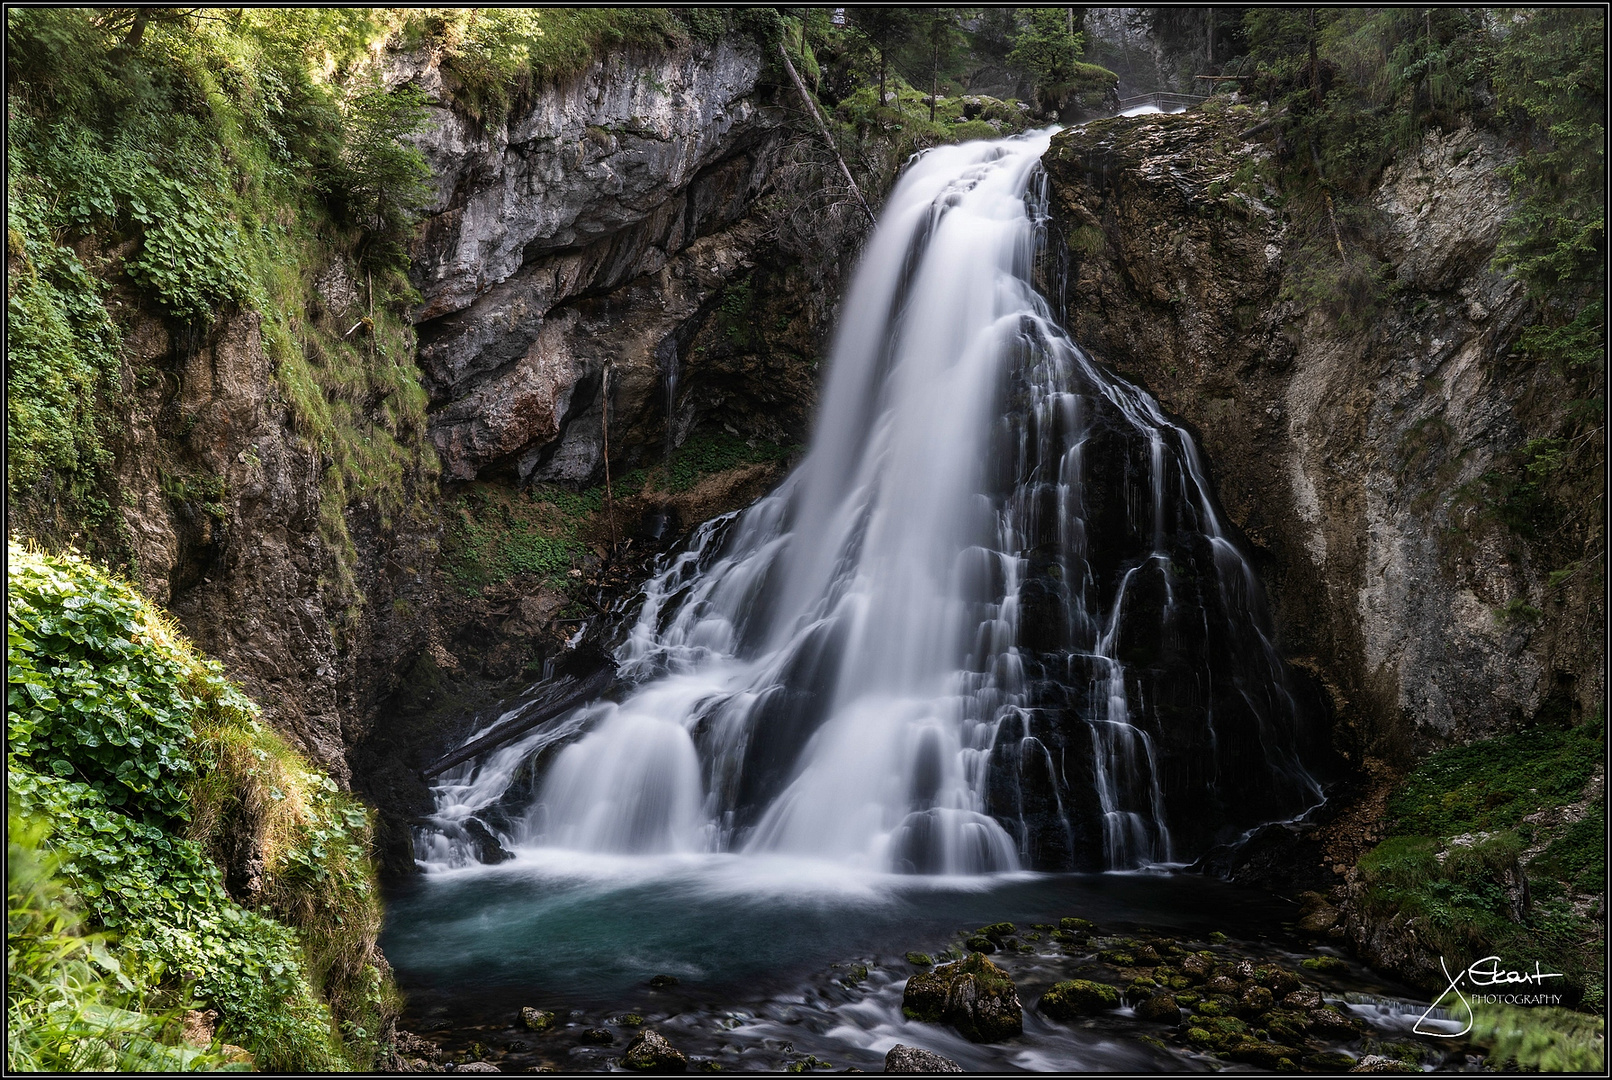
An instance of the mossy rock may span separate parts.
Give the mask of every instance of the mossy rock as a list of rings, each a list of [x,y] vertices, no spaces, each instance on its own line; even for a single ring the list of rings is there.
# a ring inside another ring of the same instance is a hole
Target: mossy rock
[[[1325,974],[1343,974],[1349,970],[1346,962],[1337,957],[1329,955],[1322,955],[1304,959],[1301,963],[1302,967],[1308,970]]]
[[[1214,931],[1207,936],[1207,940],[1214,944],[1223,944],[1230,940],[1228,936],[1219,931]]]
[[[970,952],[978,954],[989,954],[997,951],[997,943],[983,934],[976,934],[966,939],[964,943]]]
[[[1359,1035],[1366,1028],[1362,1021],[1348,1016],[1329,1006],[1310,1011],[1307,1015],[1312,1030],[1317,1034],[1325,1036],[1347,1037]]]
[[[851,965],[847,974],[841,981],[845,986],[855,986],[866,980],[868,976],[868,969],[866,965],[858,963]]]
[[[1043,995],[1039,1003],[1040,1012],[1054,1019],[1066,1021],[1118,1008],[1120,1004],[1120,995],[1115,988],[1106,984],[1088,980],[1069,980],[1056,984]]]
[[[1348,1072],[1356,1063],[1356,1059],[1349,1054],[1337,1051],[1324,1051],[1305,1056],[1300,1063],[1305,1069],[1320,1072]]]
[[[1273,1071],[1297,1071],[1297,1061],[1303,1056],[1302,1052],[1293,1048],[1250,1038],[1245,1038],[1231,1045],[1224,1053],[1234,1061],[1248,1063],[1260,1068]]]
[[[1130,953],[1112,949],[1106,949],[1098,952],[1097,957],[1102,962],[1117,967],[1132,967],[1136,965],[1135,957]]]
[[[927,968],[932,967],[936,961],[928,954],[920,952],[911,951],[905,954],[905,959],[910,963],[916,966]]]
[[[685,1072],[689,1063],[686,1055],[672,1047],[658,1032],[647,1028],[640,1031],[628,1048],[622,1062],[629,1069],[637,1071],[663,1073]]]
[[[1059,929],[1067,932],[1088,935],[1096,930],[1096,925],[1088,920],[1076,917],[1064,917],[1059,920]]]
[[[678,985],[680,981],[676,976],[668,974],[657,974],[648,981],[648,984],[651,989],[666,989]]]
[[[980,928],[976,933],[998,941],[1016,932],[1015,924],[1008,922],[998,922]]]
[[[949,1025],[971,1041],[984,1043],[1000,1041],[1022,1034],[1022,1009],[1012,980],[981,953],[975,951],[965,959],[914,975],[908,981],[903,994],[903,1013],[910,1018]]]
[[[542,1032],[550,1030],[554,1025],[556,1017],[553,1012],[540,1010],[532,1007],[523,1007],[520,1011],[520,1023],[524,1028],[536,1032]]]
[[[1168,993],[1158,993],[1139,1003],[1135,1007],[1136,1015],[1143,1020],[1176,1024],[1180,1018],[1180,1007],[1175,997]]]
[[[579,1041],[586,1045],[612,1045],[615,1040],[614,1034],[607,1029],[601,1028],[585,1029],[579,1036]]]
[[[1146,966],[1153,966],[1162,963],[1162,956],[1153,946],[1144,944],[1131,950],[1137,965]]]
[[[1247,1024],[1237,1018],[1224,1016],[1206,1017],[1200,1013],[1193,1016],[1189,1022],[1189,1036],[1195,1043],[1217,1051],[1221,1051],[1248,1037],[1250,1032]],[[1203,1032],[1201,1036],[1194,1038],[1190,1035],[1191,1031]]]

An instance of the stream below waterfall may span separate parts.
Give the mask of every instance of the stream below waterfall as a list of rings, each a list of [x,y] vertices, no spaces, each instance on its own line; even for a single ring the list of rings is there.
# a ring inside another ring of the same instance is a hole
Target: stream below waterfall
[[[1167,934],[1171,956],[1202,948],[1296,967],[1306,948],[1282,929],[1295,911],[1273,898],[1174,870],[1266,823],[1297,818],[1322,800],[1327,733],[1302,679],[1280,659],[1258,578],[1220,508],[1193,439],[1144,392],[1093,361],[1064,332],[1033,282],[1047,274],[1045,152],[1053,132],[933,149],[915,157],[890,195],[845,300],[808,455],[780,486],[747,510],[705,523],[665,558],[611,632],[616,678],[608,690],[442,772],[415,850],[424,874],[391,897],[383,945],[410,1000],[404,1026],[507,1069],[615,1069],[635,1025],[648,1022],[702,1067],[744,1070],[879,1068],[895,1042],[928,1047],[974,1070],[1206,1071],[1228,1065],[1123,1007],[1073,1024],[1048,1021],[1034,1005],[1048,985],[1069,977],[1134,978],[1051,936],[1062,917],[1091,919],[1107,934]],[[944,954],[983,924],[1015,922],[1020,936],[998,956],[1025,1004],[1023,1036],[986,1046],[901,1014],[910,952]],[[1315,977],[1323,991],[1370,1026],[1330,1040],[1353,1056],[1406,1031],[1422,1011],[1405,992],[1354,971]],[[526,697],[478,719],[467,746],[536,706]],[[1420,1039],[1426,1065],[1463,1066],[1452,1041]],[[555,1028],[540,1034],[516,1026],[522,1006],[556,1010]]]
[[[525,852],[507,864],[441,872],[417,881],[391,897],[383,945],[410,1003],[400,1025],[440,1043],[449,1058],[489,1060],[506,1072],[619,1070],[622,1053],[640,1025],[651,1027],[692,1058],[691,1071],[783,1071],[803,1061],[820,1069],[881,1071],[885,1054],[898,1043],[931,1049],[974,1071],[1169,1071],[1248,1070],[1182,1043],[1175,1025],[1146,1021],[1126,1007],[1071,1023],[1049,1020],[1035,1006],[1044,990],[1064,978],[1114,978],[1090,956],[1063,949],[1044,931],[1068,916],[1083,917],[1116,934],[1167,935],[1188,947],[1295,968],[1318,950],[1283,928],[1295,909],[1271,896],[1193,875],[1153,872],[926,877],[847,873],[839,865],[722,855],[639,857],[584,855],[549,850]],[[1026,952],[1000,952],[990,957],[1013,977],[1024,1008],[1024,1035],[1003,1044],[975,1045],[946,1027],[906,1019],[901,1010],[904,982],[921,969],[906,959],[908,951],[938,955],[981,926],[1005,920],[1037,938]],[[1358,1057],[1392,1046],[1418,1046],[1425,1067],[1464,1070],[1474,1065],[1463,1040],[1421,1037],[1410,1032],[1428,1002],[1352,963],[1341,974],[1303,974],[1367,1027],[1361,1037],[1326,1039],[1333,1049]],[[522,1028],[518,1012],[528,1006],[556,1012],[554,1029],[540,1034]],[[612,1045],[589,1045],[583,1032],[610,1031]],[[658,974],[676,977],[675,987],[650,988]]]

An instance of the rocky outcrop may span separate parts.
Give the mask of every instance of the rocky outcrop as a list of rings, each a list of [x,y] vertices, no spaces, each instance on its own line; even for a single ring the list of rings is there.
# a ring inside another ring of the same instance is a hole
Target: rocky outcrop
[[[1482,511],[1471,491],[1550,421],[1551,375],[1543,366],[1502,362],[1531,313],[1520,284],[1488,266],[1508,202],[1497,173],[1509,153],[1492,135],[1471,129],[1434,133],[1381,179],[1370,202],[1380,216],[1373,255],[1398,282],[1367,314],[1348,310],[1343,283],[1309,304],[1294,297],[1316,291],[1313,268],[1297,264],[1294,239],[1256,177],[1268,148],[1237,136],[1255,117],[1218,118],[1197,113],[1105,120],[1057,137],[1045,160],[1069,260],[1062,298],[1074,338],[1152,393],[1198,432],[1225,507],[1251,543],[1271,597],[1279,643],[1288,656],[1320,678],[1339,718],[1339,748],[1358,764],[1368,754],[1404,760],[1421,749],[1503,731],[1538,716],[1578,717],[1602,695],[1599,599],[1587,590],[1550,591],[1551,556]],[[1506,618],[1517,603],[1539,618]]]
[[[971,1041],[985,1043],[1001,1041],[1022,1033],[1022,1008],[1013,982],[1005,972],[980,953],[972,951],[967,958],[912,976],[908,981],[903,994],[903,1013],[913,1019],[948,1024]]]
[[[346,749],[359,733],[359,725],[422,635],[417,613],[425,592],[432,528],[409,514],[385,525],[375,506],[329,507],[322,479],[329,459],[302,437],[275,381],[256,312],[230,313],[211,325],[186,330],[135,308],[125,338],[123,365],[126,414],[115,450],[121,521],[132,572],[148,595],[177,614],[188,635],[209,655],[218,658],[264,709],[266,718],[344,785],[349,777]],[[354,589],[342,586],[320,516],[344,512],[357,549],[348,568],[364,608],[356,607]]]
[[[746,216],[769,177],[782,136],[777,117],[760,103],[760,46],[724,43],[653,55],[615,53],[599,58],[577,78],[542,88],[498,126],[480,126],[444,104],[421,145],[438,176],[438,197],[415,252],[414,275],[424,299],[415,314],[421,337],[419,358],[432,398],[432,435],[450,480],[489,476],[584,483],[602,475],[607,419],[612,457],[623,461],[672,443],[692,425],[692,404],[677,395],[699,364],[694,339],[727,289],[754,270],[765,231]],[[414,77],[430,90],[435,84],[429,66]]]

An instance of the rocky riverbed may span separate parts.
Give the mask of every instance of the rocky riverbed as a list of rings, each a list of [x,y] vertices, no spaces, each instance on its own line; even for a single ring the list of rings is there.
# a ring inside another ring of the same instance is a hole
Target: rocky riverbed
[[[475,1062],[504,1072],[617,1071],[651,1060],[655,1071],[728,1071],[894,1071],[923,1058],[902,1048],[939,1055],[965,1071],[1463,1071],[1481,1067],[1481,1053],[1462,1039],[1414,1032],[1429,1002],[1351,961],[1307,945],[1282,924],[1284,912],[1250,893],[1182,874],[1093,877],[1033,875],[992,891],[916,896],[912,909],[816,899],[773,902],[771,919],[757,915],[767,904],[738,905],[727,934],[703,924],[704,913],[690,908],[684,950],[668,949],[667,907],[649,902],[639,912],[641,934],[565,979],[557,967],[574,959],[527,956],[525,935],[494,930],[501,915],[494,901],[470,918],[497,935],[508,958],[502,964],[470,958],[452,973],[404,950],[394,950],[401,983],[411,994],[397,1069],[456,1072]],[[994,909],[1013,911],[1016,921],[970,921],[946,930],[938,922]],[[437,950],[462,954],[465,926],[445,926]],[[539,904],[540,917],[557,931],[569,926],[560,910]],[[1421,1029],[1454,1032],[1462,1026],[1434,1012]],[[583,904],[597,914],[615,904],[619,889]],[[461,887],[496,892],[492,873]],[[683,893],[683,882],[661,882],[662,893]],[[1125,917],[1127,908],[1152,921],[1147,925]],[[1201,911],[1189,910],[1195,890],[1202,895]],[[843,957],[824,962],[839,941]],[[889,944],[867,947],[880,934]]]

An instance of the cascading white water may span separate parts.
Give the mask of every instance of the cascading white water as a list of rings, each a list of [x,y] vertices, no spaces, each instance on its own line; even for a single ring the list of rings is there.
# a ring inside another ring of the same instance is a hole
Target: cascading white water
[[[1079,846],[1068,743],[1055,751],[1036,719],[1046,710],[1026,674],[1020,619],[1030,573],[1056,592],[1061,673],[1037,659],[1038,681],[1077,686],[1065,715],[1088,732],[1089,780],[1102,866],[1127,867],[1176,858],[1156,735],[1138,722],[1140,687],[1122,656],[1134,589],[1162,576],[1161,628],[1179,623],[1180,534],[1209,547],[1218,600],[1198,602],[1197,617],[1254,625],[1266,671],[1249,703],[1270,782],[1300,808],[1319,794],[1268,703],[1282,695],[1280,660],[1257,628],[1257,582],[1221,528],[1192,441],[1145,394],[1094,365],[1061,331],[1031,281],[1045,214],[1045,178],[1038,165],[1052,132],[933,149],[916,158],[894,189],[847,294],[809,455],[777,490],[746,511],[707,523],[645,588],[643,606],[617,654],[621,675],[637,685],[621,702],[596,702],[565,722],[587,733],[558,752],[529,805],[507,821],[509,842],[627,853],[729,851],[815,856],[866,869],[965,875],[1016,869],[1030,857],[1032,827],[993,790],[994,753],[1012,746],[1018,770],[1055,776],[1048,818],[1066,849]],[[1099,414],[1147,449],[1143,483],[1122,479],[1145,553],[1108,585],[1092,567],[1087,449]],[[476,767],[462,766],[439,788],[439,820],[461,820],[498,800],[515,774],[558,737],[551,725]],[[1212,706],[1194,724],[1218,747]]]

